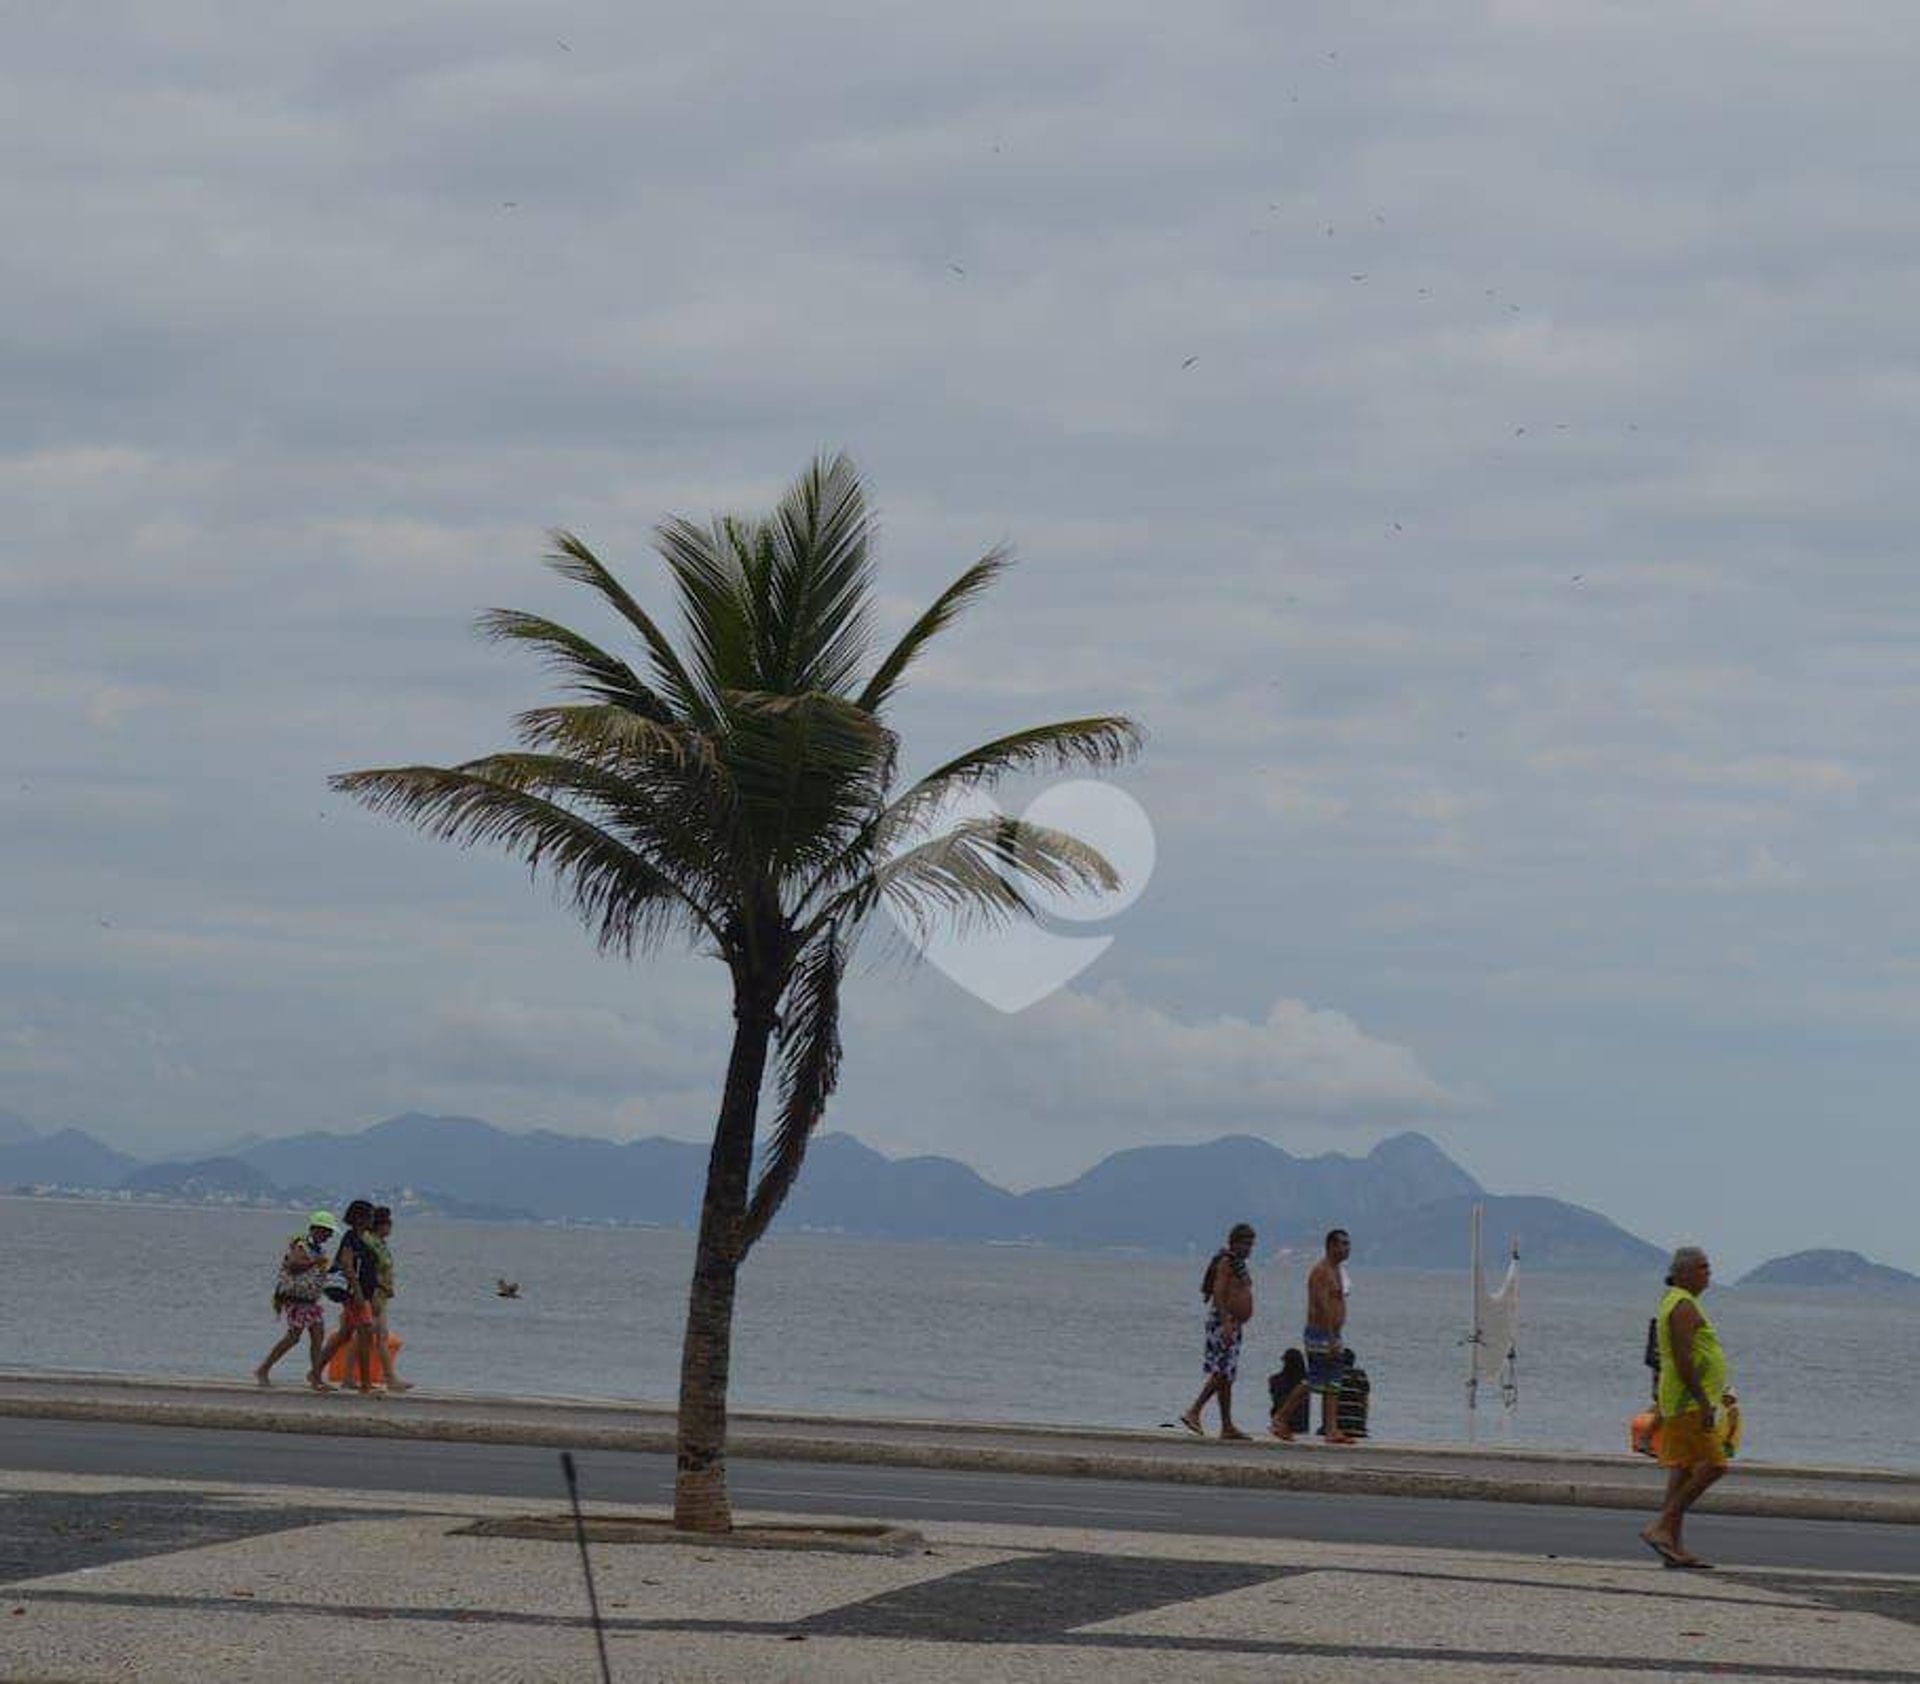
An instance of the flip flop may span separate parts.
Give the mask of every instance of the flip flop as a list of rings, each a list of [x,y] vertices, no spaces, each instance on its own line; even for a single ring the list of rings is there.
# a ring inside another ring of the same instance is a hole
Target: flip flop
[[[1179,1418],[1180,1424],[1193,1434],[1197,1436],[1204,1436],[1204,1429],[1198,1420],[1188,1414],[1182,1414]]]
[[[1684,1559],[1673,1547],[1646,1536],[1643,1532],[1640,1536],[1643,1543],[1660,1558],[1664,1566],[1670,1568],[1679,1568],[1685,1565]]]
[[[1714,1564],[1698,1558],[1687,1558],[1669,1557],[1664,1560],[1664,1566],[1669,1569],[1689,1571],[1714,1570]]]

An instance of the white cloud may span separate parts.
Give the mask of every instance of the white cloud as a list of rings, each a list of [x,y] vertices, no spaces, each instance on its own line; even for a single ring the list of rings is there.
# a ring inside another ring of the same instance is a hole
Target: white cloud
[[[1427,1071],[1414,1050],[1368,1033],[1348,1015],[1288,999],[1275,1000],[1262,1018],[1162,1009],[1111,983],[1090,990],[1066,989],[1026,1011],[1005,1018],[967,1001],[941,979],[923,974],[908,991],[855,989],[849,1009],[847,1076],[834,1123],[894,1149],[956,1154],[1015,1184],[1074,1174],[1113,1149],[1158,1140],[1206,1140],[1227,1133],[1261,1133],[1279,1139],[1370,1136],[1460,1112],[1460,1101]]]

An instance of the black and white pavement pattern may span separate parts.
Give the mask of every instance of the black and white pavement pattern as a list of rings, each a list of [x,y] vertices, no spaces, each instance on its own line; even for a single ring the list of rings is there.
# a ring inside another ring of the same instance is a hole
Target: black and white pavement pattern
[[[1732,1678],[1920,1684],[1920,1576],[1725,1568],[1707,1575],[1665,1572],[1654,1562],[1551,1559],[1510,1553],[1005,1523],[929,1522],[921,1546],[885,1556],[732,1549],[700,1542],[593,1547],[610,1650],[620,1679],[1047,1679],[1050,1684],[1182,1677],[1389,1680]],[[395,1666],[421,1679],[591,1678],[597,1675],[577,1554],[570,1543],[473,1536],[473,1519],[563,1509],[556,1477],[545,1500],[155,1480],[127,1475],[0,1474],[0,1679],[285,1679],[288,1664],[352,1654],[355,1672]]]

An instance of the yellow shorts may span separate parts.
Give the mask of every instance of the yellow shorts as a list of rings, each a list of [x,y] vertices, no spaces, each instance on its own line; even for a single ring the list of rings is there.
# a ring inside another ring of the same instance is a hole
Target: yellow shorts
[[[1727,1466],[1730,1458],[1723,1410],[1717,1414],[1714,1426],[1709,1428],[1700,1409],[1694,1408],[1663,1419],[1659,1427],[1658,1460],[1667,1467]]]

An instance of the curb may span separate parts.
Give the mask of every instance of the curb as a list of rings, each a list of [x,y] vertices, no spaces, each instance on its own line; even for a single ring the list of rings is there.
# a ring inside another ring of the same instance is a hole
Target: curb
[[[1603,1480],[1584,1481],[1365,1467],[1351,1462],[1335,1467],[1272,1459],[1241,1463],[1132,1455],[782,1435],[736,1416],[728,1448],[733,1458],[904,1467],[1322,1493],[1644,1511],[1658,1496],[1657,1484]],[[163,1403],[109,1399],[0,1397],[0,1416],[352,1437],[500,1444],[674,1454],[676,1438],[671,1427],[608,1427],[569,1422],[479,1421],[407,1416],[403,1402],[380,1403],[382,1414],[273,1411],[236,1403]],[[1758,1489],[1730,1481],[1703,1500],[1702,1510],[1732,1515],[1920,1525],[1920,1497],[1859,1496]]]
[[[1193,1441],[1164,1424],[1159,1428],[876,1415],[857,1416],[729,1407],[734,1442],[749,1428],[819,1432],[857,1442],[853,1435],[868,1433],[962,1435],[972,1439],[1017,1438],[1105,1444],[1146,1454],[1180,1455]],[[568,1415],[654,1417],[657,1426],[618,1430],[673,1432],[674,1405],[656,1400],[565,1395],[518,1395],[445,1391],[435,1387],[430,1397],[402,1406],[464,1409],[486,1416],[503,1415],[524,1425],[525,1411],[563,1419]],[[1493,1459],[1522,1471],[1532,1464],[1587,1469],[1615,1477],[1656,1466],[1649,1458],[1626,1453],[1498,1445],[1394,1441],[1389,1445],[1370,1442],[1363,1453],[1413,1455],[1428,1460],[1481,1464]],[[71,1371],[0,1370],[0,1385],[49,1389],[58,1401],[62,1386],[96,1392],[178,1392],[198,1403],[209,1393],[233,1400],[227,1407],[254,1408],[260,1394],[254,1386],[222,1376],[142,1376]],[[1738,1468],[1741,1480],[1785,1480],[1898,1488],[1894,1501],[1920,1500],[1920,1473],[1881,1468],[1742,1460]],[[14,1408],[0,1391],[0,1414],[32,1413],[42,1407]],[[274,1395],[305,1400],[301,1389],[289,1384]],[[171,1405],[147,1398],[139,1407],[165,1408]],[[929,1449],[946,1448],[936,1435]]]

